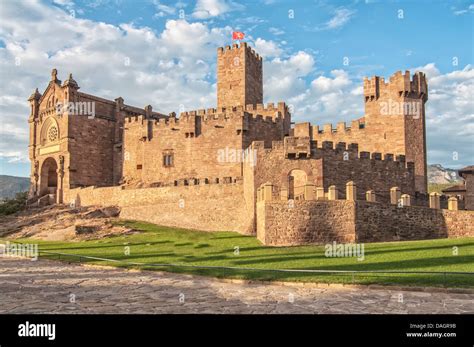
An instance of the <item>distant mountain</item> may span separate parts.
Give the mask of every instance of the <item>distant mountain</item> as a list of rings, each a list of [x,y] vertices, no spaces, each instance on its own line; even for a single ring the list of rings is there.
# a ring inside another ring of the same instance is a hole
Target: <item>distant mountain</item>
[[[457,170],[446,168],[439,164],[432,164],[428,166],[428,182],[434,184],[448,184],[452,183],[453,184],[461,182],[462,178],[458,175]]]
[[[0,175],[0,200],[7,198],[11,198],[15,197],[15,194],[20,192],[29,191],[30,179],[25,177],[19,177],[3,175]]]

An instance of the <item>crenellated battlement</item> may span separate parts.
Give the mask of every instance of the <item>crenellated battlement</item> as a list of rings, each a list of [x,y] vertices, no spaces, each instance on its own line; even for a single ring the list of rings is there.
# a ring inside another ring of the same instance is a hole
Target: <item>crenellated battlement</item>
[[[319,140],[324,139],[328,137],[331,139],[335,138],[338,139],[345,140],[345,139],[349,140],[353,137],[357,138],[359,134],[360,137],[363,133],[366,128],[366,124],[364,119],[358,119],[351,122],[349,127],[346,122],[338,122],[335,127],[331,122],[323,125],[324,126],[316,125],[312,125],[308,122],[304,123],[298,123],[294,125],[293,132],[293,136],[298,137],[302,137],[307,136],[314,140]],[[339,140],[339,142],[345,142],[343,141]]]
[[[353,143],[326,141],[316,141],[312,140],[308,137],[294,137],[290,136],[281,141],[272,141],[272,148],[264,148],[262,141],[254,141],[251,148],[257,150],[262,149],[269,153],[272,151],[278,151],[283,152],[284,157],[288,159],[321,159],[321,158],[341,160],[345,161],[352,160],[357,160],[372,161],[373,165],[377,165],[384,166],[388,164],[398,168],[405,168],[409,170],[414,170],[414,163],[406,161],[405,155],[399,154],[361,151],[360,152],[358,143]]]
[[[238,112],[245,112],[254,114],[255,116],[259,114],[267,114],[280,112],[282,114],[288,113],[288,108],[285,102],[278,102],[277,104],[273,103],[261,104],[250,104],[243,106],[243,105],[223,107],[203,109],[196,110],[186,111],[180,113],[180,117],[189,116],[205,116],[207,115],[212,116],[219,113],[222,114],[226,113],[230,114]]]
[[[414,162],[407,162],[405,155],[389,153],[372,152],[364,151],[359,151],[359,145],[356,143],[352,143],[325,141],[313,141],[314,145],[313,150],[317,157],[318,152],[321,152],[325,154],[336,155],[343,154],[343,160],[370,160],[375,163],[380,162],[391,162],[395,165],[409,169],[414,169]]]
[[[148,119],[155,124],[174,124],[186,122],[194,122],[196,117],[200,117],[202,121],[228,120],[244,116],[256,120],[262,120],[266,122],[279,122],[284,116],[288,114],[288,106],[283,102],[278,102],[277,104],[273,103],[261,104],[249,104],[245,106],[241,105],[237,106],[213,108],[193,110],[181,112],[179,119],[174,112],[166,116],[155,112],[151,112],[151,108],[140,109],[127,107],[127,113],[125,117],[126,122],[143,122]]]
[[[342,134],[347,133],[349,136],[351,132],[356,131],[363,131],[365,128],[365,122],[360,120],[355,120],[351,122],[351,126],[347,126],[347,122],[338,122],[335,128],[332,123],[325,124],[321,127],[318,125],[314,125],[312,128],[313,134],[317,135],[318,134],[330,134],[335,133]]]
[[[364,77],[364,94],[366,102],[375,101],[385,94],[386,95],[397,96],[399,97],[406,96],[422,98],[426,101],[428,92],[426,77],[423,72],[416,72],[412,77],[408,69],[403,75],[401,71],[398,71],[389,78],[389,82],[386,83],[384,77],[374,76],[370,78]]]
[[[274,112],[278,111],[284,113],[288,113],[289,111],[288,107],[285,102],[278,102],[276,107],[274,103],[260,104],[261,103],[255,104],[247,104],[244,109],[248,112],[262,112],[267,113]]]
[[[187,133],[192,133],[192,137],[198,136],[202,131],[206,131],[206,127],[210,127],[218,129],[231,126],[241,130],[246,130],[263,125],[273,127],[280,128],[284,120],[284,113],[278,111],[286,109],[285,105],[281,104],[279,108],[272,107],[273,103],[266,107],[251,107],[258,109],[257,113],[250,113],[242,106],[227,108],[213,108],[182,112],[179,118],[173,113],[168,116],[157,118],[150,118],[145,115],[130,115],[124,119],[127,125],[127,130],[131,130],[130,126],[146,127],[151,130],[158,129],[169,129],[175,131],[183,131]],[[139,134],[140,139],[143,136]]]
[[[232,46],[228,45],[224,47],[218,47],[217,50],[218,57],[223,56],[227,55],[225,54],[230,54],[235,55],[236,53],[240,53],[244,51],[248,54],[250,54],[257,60],[261,62],[262,61],[262,57],[251,48],[247,43],[248,42],[243,42],[239,44],[235,43]]]

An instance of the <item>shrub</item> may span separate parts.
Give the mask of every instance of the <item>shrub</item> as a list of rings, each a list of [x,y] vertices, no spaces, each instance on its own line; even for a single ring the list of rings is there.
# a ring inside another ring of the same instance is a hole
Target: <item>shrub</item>
[[[25,208],[28,194],[27,192],[21,192],[16,194],[15,198],[9,199],[8,198],[4,201],[0,203],[0,215],[7,215],[15,213]]]

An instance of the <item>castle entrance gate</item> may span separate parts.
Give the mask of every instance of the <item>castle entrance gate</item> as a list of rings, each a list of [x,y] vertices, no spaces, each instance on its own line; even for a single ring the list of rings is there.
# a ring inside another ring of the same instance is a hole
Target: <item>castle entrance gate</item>
[[[304,196],[305,186],[307,182],[307,176],[304,170],[294,169],[289,173],[288,178],[288,198],[296,200],[303,200]]]

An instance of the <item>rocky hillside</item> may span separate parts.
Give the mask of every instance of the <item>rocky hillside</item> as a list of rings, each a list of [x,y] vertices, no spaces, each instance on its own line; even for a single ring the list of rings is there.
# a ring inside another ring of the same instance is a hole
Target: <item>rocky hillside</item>
[[[21,192],[28,191],[30,183],[29,178],[23,177],[19,177],[3,175],[0,175],[0,200],[7,198],[14,198],[15,194]]]
[[[455,184],[461,182],[462,178],[458,175],[457,170],[446,168],[439,164],[432,164],[428,166],[428,182],[431,184]]]
[[[32,208],[10,215],[0,217],[0,238],[8,237],[9,239],[26,238],[31,238],[40,240],[57,241],[75,241],[99,239],[109,236],[114,236],[139,232],[129,228],[120,225],[116,222],[121,209],[115,207],[94,207],[94,206],[75,208],[71,208],[67,206],[49,206],[40,208]]]

